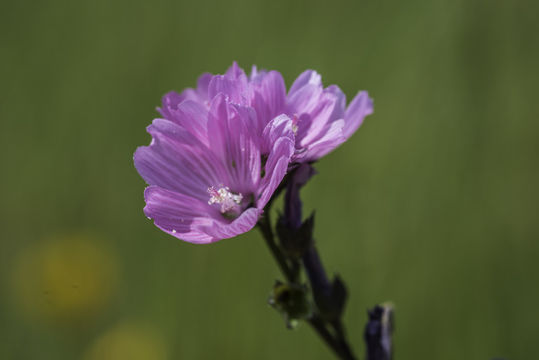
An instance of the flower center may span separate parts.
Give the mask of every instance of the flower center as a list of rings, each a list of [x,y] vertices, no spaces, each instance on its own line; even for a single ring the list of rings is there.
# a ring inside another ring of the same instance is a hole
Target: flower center
[[[210,196],[208,203],[210,205],[217,204],[221,204],[220,211],[223,214],[229,214],[239,212],[241,203],[243,199],[243,195],[240,193],[236,194],[230,191],[231,190],[227,187],[220,186],[217,190],[214,186],[210,186],[207,191]]]
[[[294,134],[296,135],[298,130],[298,121],[299,121],[297,113],[292,116],[292,129]]]

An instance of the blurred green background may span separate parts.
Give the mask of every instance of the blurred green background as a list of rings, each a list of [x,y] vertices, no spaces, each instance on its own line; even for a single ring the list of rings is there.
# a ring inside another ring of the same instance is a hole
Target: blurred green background
[[[155,110],[163,93],[196,85],[196,78],[204,71],[223,73],[234,59],[247,69],[252,65],[282,71],[288,87],[299,73],[308,68],[319,70],[326,85],[338,84],[350,98],[360,89],[367,89],[375,100],[375,112],[352,139],[317,165],[319,173],[304,191],[306,209],[317,211],[316,238],[327,270],[340,273],[349,286],[350,297],[345,319],[354,349],[363,356],[362,334],[367,308],[387,299],[395,302],[397,314],[396,359],[490,359],[499,355],[513,360],[538,358],[539,314],[539,236],[538,207],[539,107],[537,103],[539,10],[538,1],[278,1],[44,1],[2,1],[0,8],[0,119],[2,205],[0,209],[0,359],[297,359],[329,359],[331,354],[306,325],[289,332],[278,314],[265,304],[274,280],[281,277],[259,234],[254,232],[208,246],[196,246],[179,241],[159,231],[142,215],[144,183],[135,170],[131,158],[136,147],[150,143],[145,128],[157,114]]]

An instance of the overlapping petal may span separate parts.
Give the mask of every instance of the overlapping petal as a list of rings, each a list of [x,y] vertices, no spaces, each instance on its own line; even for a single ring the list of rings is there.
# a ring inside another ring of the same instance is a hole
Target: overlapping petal
[[[260,119],[272,119],[285,112],[286,98],[286,87],[282,75],[276,71],[272,71],[261,73],[250,81],[250,92],[252,97],[249,104],[257,111],[257,114]]]
[[[294,137],[291,120],[283,114],[270,122],[266,127],[263,134],[262,142],[267,149],[269,155],[266,162],[260,188],[261,192],[259,202],[263,207],[267,203],[285,175],[291,158],[294,153],[295,146]]]
[[[146,205],[144,209],[145,215],[154,220],[155,225],[172,236],[185,241],[198,244],[205,244],[236,236],[250,230],[255,226],[262,211],[257,208],[250,208],[245,211],[237,218],[233,220],[220,220],[221,214],[206,203],[194,198],[155,186],[149,186],[145,191],[145,197]]]
[[[296,138],[296,148],[293,162],[309,162],[317,160],[337,147],[349,138],[362,123],[364,118],[373,112],[372,100],[365,91],[360,92],[347,108],[345,95],[335,84],[324,89],[320,74],[313,70],[306,70],[294,81],[287,94],[282,75],[276,71],[260,71],[254,66],[248,77],[235,61],[224,75],[217,75],[200,79],[196,90],[188,89],[181,94],[170,94],[166,99],[168,103],[175,104],[182,99],[205,102],[222,93],[229,102],[252,108],[256,115],[256,121],[252,121],[250,127],[259,134],[263,132],[269,122],[283,113],[292,119]],[[174,112],[161,110],[165,117],[174,116]]]
[[[208,87],[213,75],[204,72],[199,78],[197,82],[197,88],[195,89],[190,88],[186,89],[180,94],[174,91],[172,91],[164,95],[162,99],[162,106],[157,109],[163,117],[169,119],[173,117],[173,113],[183,101],[189,100],[203,104],[207,104],[209,100],[208,95]]]
[[[346,98],[344,94],[335,84],[324,89],[322,83],[320,75],[312,70],[307,70],[298,77],[293,84],[287,96],[287,110],[298,119],[298,136],[296,140],[296,153],[294,157],[294,162],[309,162],[314,161],[326,155],[345,141],[356,131],[363,121],[364,117],[372,113],[372,101],[364,91],[354,99],[348,108],[346,108]]]
[[[219,93],[209,102],[207,110],[198,103],[188,100],[177,105],[170,113],[173,119],[155,119],[147,129],[152,137],[151,145],[138,148],[134,155],[135,168],[150,186],[146,189],[144,213],[162,230],[180,239],[194,243],[208,243],[235,236],[247,231],[255,225],[267,202],[286,173],[288,164],[294,151],[294,138],[290,119],[284,115],[267,125],[272,129],[266,135],[253,132],[252,122],[256,122],[256,113],[252,108],[234,103],[223,93]],[[218,207],[220,198],[212,202],[210,189],[219,189],[226,194],[231,194],[237,203],[232,203],[234,211],[228,212],[230,206]],[[271,142],[266,160],[263,166],[261,148]]]
[[[178,125],[170,121],[162,119],[156,119],[147,129],[152,136],[151,146],[138,147],[134,155],[135,166],[140,174],[148,184],[157,185],[165,189],[187,194],[200,199],[205,198],[208,186],[215,183],[229,181],[227,172],[223,165],[207,147]]]
[[[365,117],[373,113],[373,101],[368,95],[367,91],[360,91],[352,101],[348,107],[345,114],[345,118],[346,124],[343,132],[346,139],[348,139],[361,125]]]

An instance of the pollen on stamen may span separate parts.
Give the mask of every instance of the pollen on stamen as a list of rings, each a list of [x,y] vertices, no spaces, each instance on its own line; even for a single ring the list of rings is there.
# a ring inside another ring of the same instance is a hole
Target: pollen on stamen
[[[292,116],[292,130],[294,134],[297,134],[298,128],[298,121],[299,121],[297,113]]]
[[[238,194],[232,193],[228,187],[221,187],[218,189],[214,188],[216,187],[210,186],[207,191],[210,196],[208,203],[210,205],[217,204],[221,204],[220,212],[224,214],[238,207],[243,199],[243,194]]]

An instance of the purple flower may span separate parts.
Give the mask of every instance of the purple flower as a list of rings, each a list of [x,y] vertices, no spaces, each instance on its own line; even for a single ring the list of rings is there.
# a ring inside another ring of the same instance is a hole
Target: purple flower
[[[210,100],[219,93],[225,94],[230,102],[253,108],[256,113],[256,123],[253,127],[258,134],[262,133],[269,122],[280,114],[285,114],[292,119],[295,138],[295,152],[292,162],[308,162],[317,160],[331,151],[348,139],[362,123],[365,117],[373,112],[373,102],[365,91],[358,92],[347,108],[345,94],[335,85],[324,88],[319,74],[312,70],[305,71],[295,80],[287,94],[283,78],[278,71],[259,71],[254,66],[249,77],[235,62],[224,75],[204,74],[199,78],[197,88],[184,90],[181,94],[170,92],[163,97],[162,106],[159,110],[166,119],[173,119],[178,106],[182,101],[190,100],[207,107]],[[268,149],[262,149],[262,153],[267,155]]]
[[[165,98],[161,112],[166,119],[155,119],[147,129],[152,136],[151,145],[137,148],[134,157],[135,167],[149,185],[145,191],[145,214],[162,230],[180,239],[193,243],[209,243],[241,234],[254,227],[266,204],[285,175],[294,149],[294,136],[291,119],[284,115],[273,117],[260,132],[252,125],[258,123],[257,114],[253,109],[242,105],[241,101],[232,103],[232,97],[217,93],[209,97],[205,90],[212,81],[215,85],[214,77],[209,83],[207,75],[199,80],[198,90],[186,90],[180,95],[169,94]]]

